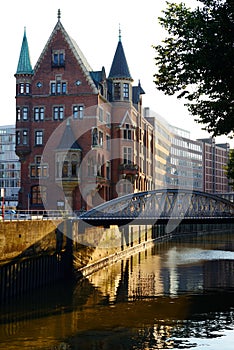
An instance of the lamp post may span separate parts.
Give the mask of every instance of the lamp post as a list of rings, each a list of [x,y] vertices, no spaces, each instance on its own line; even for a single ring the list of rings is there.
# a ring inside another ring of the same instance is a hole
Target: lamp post
[[[2,217],[4,221],[4,191],[5,193],[4,188],[1,188],[1,192],[2,204]]]
[[[27,197],[27,201],[28,215],[29,215],[30,201],[30,193],[28,193]]]

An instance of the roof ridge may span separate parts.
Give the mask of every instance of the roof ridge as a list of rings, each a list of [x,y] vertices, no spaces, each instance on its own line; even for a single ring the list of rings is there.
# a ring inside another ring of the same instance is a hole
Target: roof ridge
[[[75,40],[71,38],[63,26],[60,20],[61,19],[59,19],[56,24],[40,56],[35,66],[34,71],[35,72],[39,69],[41,61],[52,39],[58,30],[61,30],[63,35],[69,46],[76,58],[85,76],[87,81],[96,93],[98,93],[97,89],[93,80],[91,77],[90,72],[92,69],[84,55]]]

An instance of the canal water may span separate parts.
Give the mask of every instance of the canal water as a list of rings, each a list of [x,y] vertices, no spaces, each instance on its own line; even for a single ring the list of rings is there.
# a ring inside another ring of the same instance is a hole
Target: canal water
[[[223,231],[204,235],[200,233],[194,236],[186,235],[169,243],[158,243],[153,247],[134,255],[104,269],[81,281],[55,285],[49,288],[38,290],[12,304],[1,306],[0,321],[0,349],[42,349],[121,350],[181,349],[212,350],[234,350],[234,231]]]

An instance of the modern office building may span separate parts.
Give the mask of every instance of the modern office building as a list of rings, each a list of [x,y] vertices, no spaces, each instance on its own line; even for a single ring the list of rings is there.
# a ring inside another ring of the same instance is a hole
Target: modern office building
[[[168,165],[170,158],[170,153],[172,138],[172,134],[170,130],[170,126],[165,119],[158,114],[151,110],[147,107],[148,108],[144,108],[144,115],[145,119],[151,123],[153,127],[154,133],[154,139],[153,150],[154,155],[153,160],[153,189],[161,189],[168,188],[167,179],[167,174],[169,170]]]
[[[189,132],[185,130],[175,127],[169,126],[172,133],[172,139],[170,151],[170,157],[168,158],[167,173],[167,187],[176,188],[181,188],[188,189],[196,191],[203,191],[203,182],[202,159],[203,155],[202,150],[202,146],[201,141],[191,140]]]
[[[1,198],[1,202],[4,201],[5,206],[16,207],[18,203],[18,194],[20,187],[20,164],[18,156],[15,153],[15,125],[6,125],[0,127],[0,186],[2,194],[4,194],[4,198]]]
[[[230,191],[230,188],[228,184],[228,180],[225,174],[225,166],[227,165],[229,154],[230,147],[228,143],[222,144],[216,144],[214,138],[207,138],[205,139],[199,139],[202,143],[203,153],[203,166],[202,164],[203,172],[203,191],[211,193],[225,193]]]
[[[190,136],[190,132],[186,130],[170,125],[163,117],[148,108],[144,108],[144,114],[145,118],[150,121],[154,128],[154,177],[153,181],[155,189],[168,188],[169,189],[177,188],[202,191],[203,190],[202,151],[202,144],[200,141],[192,140]]]

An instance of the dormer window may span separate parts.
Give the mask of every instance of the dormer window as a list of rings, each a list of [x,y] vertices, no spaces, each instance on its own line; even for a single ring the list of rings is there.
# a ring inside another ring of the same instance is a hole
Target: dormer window
[[[64,50],[56,50],[52,52],[52,67],[64,67],[65,65],[65,54]]]

